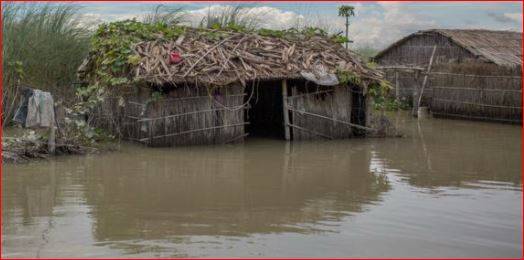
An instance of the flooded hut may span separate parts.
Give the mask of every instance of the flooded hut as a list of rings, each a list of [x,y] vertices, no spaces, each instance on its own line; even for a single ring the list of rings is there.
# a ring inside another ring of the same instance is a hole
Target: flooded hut
[[[163,29],[144,40],[131,44],[128,62],[117,79],[125,83],[112,87],[90,120],[96,125],[108,129],[124,138],[153,146],[168,146],[240,142],[247,136],[266,136],[289,140],[325,139],[346,138],[365,134],[370,130],[372,101],[368,90],[381,87],[381,74],[363,64],[356,55],[320,31],[312,30],[305,32],[260,30],[253,33],[227,29],[198,29],[186,27],[176,27],[175,33]],[[113,75],[114,71],[108,66],[104,66],[103,55],[114,50],[101,48],[92,52],[79,70],[81,78],[88,84],[96,85],[99,75]],[[103,39],[120,38],[134,32],[129,26],[146,26],[133,21],[107,25],[98,29],[98,36]]]
[[[434,29],[417,32],[399,40],[376,55],[375,60],[385,72],[385,77],[396,86],[396,91],[391,91],[398,99],[412,102],[414,106],[422,105],[429,106],[433,114],[437,116],[519,123],[522,121],[521,96],[522,35],[518,32],[508,31],[474,30],[442,29]]]

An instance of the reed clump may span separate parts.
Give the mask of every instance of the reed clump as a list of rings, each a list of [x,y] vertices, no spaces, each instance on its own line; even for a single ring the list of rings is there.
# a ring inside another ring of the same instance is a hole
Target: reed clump
[[[54,96],[66,101],[74,100],[75,90],[72,84],[76,79],[76,70],[89,50],[88,31],[79,24],[76,8],[72,5],[40,4],[9,4],[2,4],[3,42],[3,86],[2,90],[3,98],[2,121],[4,126],[9,124],[17,105],[18,85],[28,85],[46,91],[50,91]]]

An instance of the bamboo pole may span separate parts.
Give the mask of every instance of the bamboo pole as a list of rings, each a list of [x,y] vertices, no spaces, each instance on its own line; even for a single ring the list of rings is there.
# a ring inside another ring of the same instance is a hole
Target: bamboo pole
[[[427,70],[424,76],[423,82],[421,88],[421,90],[418,96],[418,101],[416,107],[414,106],[413,112],[413,116],[414,116],[418,113],[418,109],[420,106],[424,90],[427,83],[429,73],[430,73],[434,59],[434,56],[436,51],[437,45],[434,45],[433,48],[429,63]]]
[[[55,132],[56,128],[54,124],[53,123],[49,130],[48,146],[48,150],[49,154],[55,154],[56,145],[55,140],[55,136],[56,136]]]
[[[248,136],[250,134],[248,133],[244,133],[246,134],[242,134],[226,141],[222,144],[227,144],[238,140],[241,139],[242,139]]]
[[[289,107],[289,111],[296,113],[303,114],[320,118],[332,121],[333,122],[344,124],[349,126],[364,130],[373,132],[377,130],[375,129],[359,125],[344,121],[335,119],[331,118],[333,117],[329,117],[322,115],[316,114],[303,111],[300,111],[293,108]]]
[[[148,138],[145,138],[139,139],[140,142],[149,141],[156,139],[167,137],[175,136],[193,133],[203,131],[218,129],[232,127],[237,127],[247,125],[249,124],[249,122],[246,122],[242,123],[228,125],[225,125],[210,127],[192,130],[185,131],[169,134],[168,135],[152,136]]]
[[[164,120],[168,118],[172,118],[184,116],[197,114],[204,113],[222,111],[226,111],[235,112],[236,110],[232,110],[234,111],[229,110],[226,108],[219,108],[215,109],[211,109],[205,110],[194,111],[183,113],[166,116],[162,117],[148,118],[142,118],[136,121],[139,122],[153,121],[160,120]],[[137,117],[128,116],[127,117],[135,119]],[[243,108],[237,109],[237,110],[244,109],[248,109],[245,107],[241,107]]]
[[[433,89],[439,89],[458,90],[465,90],[478,91],[480,90],[484,91],[488,91],[511,92],[522,92],[522,90],[520,89],[499,89],[501,88],[493,89],[487,89],[477,88],[459,87],[454,87],[436,86],[432,86]]]
[[[439,72],[432,72],[428,74],[441,75],[450,75],[461,76],[479,78],[494,78],[513,79],[519,80],[523,77],[519,76],[515,76],[499,75],[483,75],[469,74],[457,73]]]
[[[443,117],[458,118],[472,119],[479,120],[492,121],[496,121],[512,123],[520,123],[523,121],[515,120],[498,118],[490,117],[475,116],[458,114],[454,113],[446,113],[432,112],[432,115],[437,116]]]
[[[436,98],[433,100],[442,102],[453,103],[462,104],[479,106],[484,107],[502,108],[511,109],[522,109],[522,107],[510,106],[492,105],[488,104],[476,103],[472,102],[468,102],[456,100],[444,99]]]
[[[288,97],[287,85],[287,81],[286,80],[282,80],[282,89],[283,109],[284,126],[285,136],[285,140],[290,140],[290,122],[289,118],[288,101],[287,97]]]
[[[323,134],[316,131],[311,130],[306,128],[291,124],[287,125],[296,129],[304,131],[319,136],[332,140],[334,139],[333,137],[326,135]]]
[[[395,71],[395,88],[396,100],[399,101],[400,99],[400,90],[399,79],[399,75],[398,71]]]

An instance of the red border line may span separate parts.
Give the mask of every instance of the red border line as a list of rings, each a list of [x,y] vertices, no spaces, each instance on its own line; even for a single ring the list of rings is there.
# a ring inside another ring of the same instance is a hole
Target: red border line
[[[107,3],[126,3],[131,2],[154,3],[217,3],[240,2],[287,3],[298,3],[302,2],[315,3],[331,3],[335,4],[344,3],[355,3],[392,2],[413,3],[419,4],[432,2],[447,3],[523,3],[523,1],[501,0],[496,1],[490,0],[463,0],[457,1],[425,0],[421,1],[403,0],[393,1],[389,0],[383,1],[370,1],[366,0],[360,1],[340,1],[304,0],[300,1],[278,0],[259,0],[255,1],[237,0],[226,1],[222,0],[214,1],[203,0],[185,1],[144,1],[138,0],[118,1],[90,0],[76,1],[61,0],[57,1],[32,1],[30,2],[51,3],[56,2],[79,3],[92,3],[96,2]],[[522,114],[521,137],[521,194],[523,199],[524,197],[524,184],[522,180],[524,179],[524,154],[523,150],[524,146],[524,113]],[[200,259],[352,259],[350,258],[272,258],[243,258],[197,258]],[[355,259],[428,259],[432,260],[455,259],[466,260],[479,258],[414,258],[352,258]],[[2,191],[3,162],[0,162],[0,213],[3,209],[1,197]],[[3,30],[0,30],[0,59],[3,61]],[[14,0],[4,1],[0,0],[0,25],[2,25],[2,11],[1,2],[28,2],[23,0]],[[0,90],[3,90],[3,62],[0,65]],[[3,234],[3,214],[0,214],[0,238]],[[521,247],[522,254],[521,259],[524,259],[524,231],[521,235],[522,242]],[[522,227],[524,227],[524,199],[521,200],[522,204],[521,212],[522,214]],[[0,142],[3,138],[3,123],[0,118]],[[524,73],[521,65],[521,90],[524,83]],[[3,259],[2,249],[3,239],[0,239],[0,259]],[[3,108],[3,91],[0,91],[0,107]],[[100,260],[125,259],[127,258],[95,258]],[[522,45],[521,56],[521,61],[524,61],[524,45]],[[524,3],[521,7],[521,16],[524,12]],[[67,258],[40,258],[43,259],[69,259]],[[33,258],[8,258],[11,259],[35,259]],[[524,92],[521,92],[521,100],[524,100]],[[129,258],[132,259],[155,259],[153,258]],[[513,258],[491,258],[494,259],[515,259]],[[0,153],[3,157],[3,150],[0,146]],[[524,18],[522,21],[521,28],[524,28]],[[91,258],[74,258],[77,259],[93,259]],[[524,34],[521,33],[522,40],[524,40]],[[197,259],[195,258],[186,258],[189,259]]]
[[[521,198],[522,203],[521,207],[522,213],[521,218],[522,216],[522,224],[521,228],[524,228],[524,182],[523,184],[524,176],[524,155],[523,151],[524,143],[524,113],[522,113],[521,138],[521,188],[522,194],[521,192],[522,200]],[[524,93],[522,92],[522,88],[524,85],[524,73],[522,69],[522,65],[524,60],[524,45],[522,45],[522,42],[524,42],[524,33],[521,32],[521,87],[521,106],[523,106],[524,97]],[[521,246],[522,254],[521,258],[524,259],[524,232],[520,231],[522,232],[521,241],[522,245]],[[523,15],[524,13],[524,4],[522,4],[521,9],[521,28],[524,28],[524,19]]]
[[[168,1],[155,1],[133,0],[84,0],[80,1],[64,0],[49,1],[41,0],[1,0],[0,2],[25,2],[48,3],[56,3],[60,2],[71,3],[91,3],[95,2],[108,3],[125,3],[129,2],[150,3],[152,4],[157,3],[224,3],[238,2],[253,3],[259,2],[266,3],[299,3],[303,2],[314,3],[331,3],[335,4],[362,3],[396,2],[421,4],[426,3],[433,3],[437,2],[442,3],[490,3],[494,4],[499,3],[521,3],[524,1],[514,0],[459,0],[455,1],[451,0],[450,1],[436,0],[421,0],[417,1],[409,0],[387,0],[379,1],[373,0],[351,1],[341,1],[319,0],[303,0],[299,1],[287,0],[257,0],[253,1],[245,0],[218,0],[214,1],[204,0],[199,0],[189,1],[185,0],[181,1],[176,0]]]

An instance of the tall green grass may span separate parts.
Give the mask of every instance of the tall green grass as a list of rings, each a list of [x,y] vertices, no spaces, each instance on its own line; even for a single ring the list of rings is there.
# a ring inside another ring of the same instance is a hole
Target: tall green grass
[[[17,4],[10,3],[2,5],[3,55],[3,94],[2,125],[9,124],[17,104],[18,87],[23,84],[47,91],[51,91],[55,99],[69,101],[74,100],[74,89],[72,85],[76,78],[76,70],[88,52],[89,45],[88,32],[78,24],[77,6],[73,5],[41,4]]]
[[[256,17],[251,15],[246,15],[245,11],[249,8],[242,5],[236,5],[234,6],[227,6],[223,9],[217,10],[208,10],[207,14],[203,17],[199,23],[199,27],[204,28],[210,28],[217,27],[222,28],[230,26],[236,26],[248,29],[255,29],[260,27],[261,21]]]
[[[160,22],[169,25],[176,25],[181,23],[185,21],[186,17],[186,13],[182,7],[176,7],[168,6],[161,4],[157,5],[147,13],[145,15],[141,20],[145,23],[149,23],[151,24]]]

